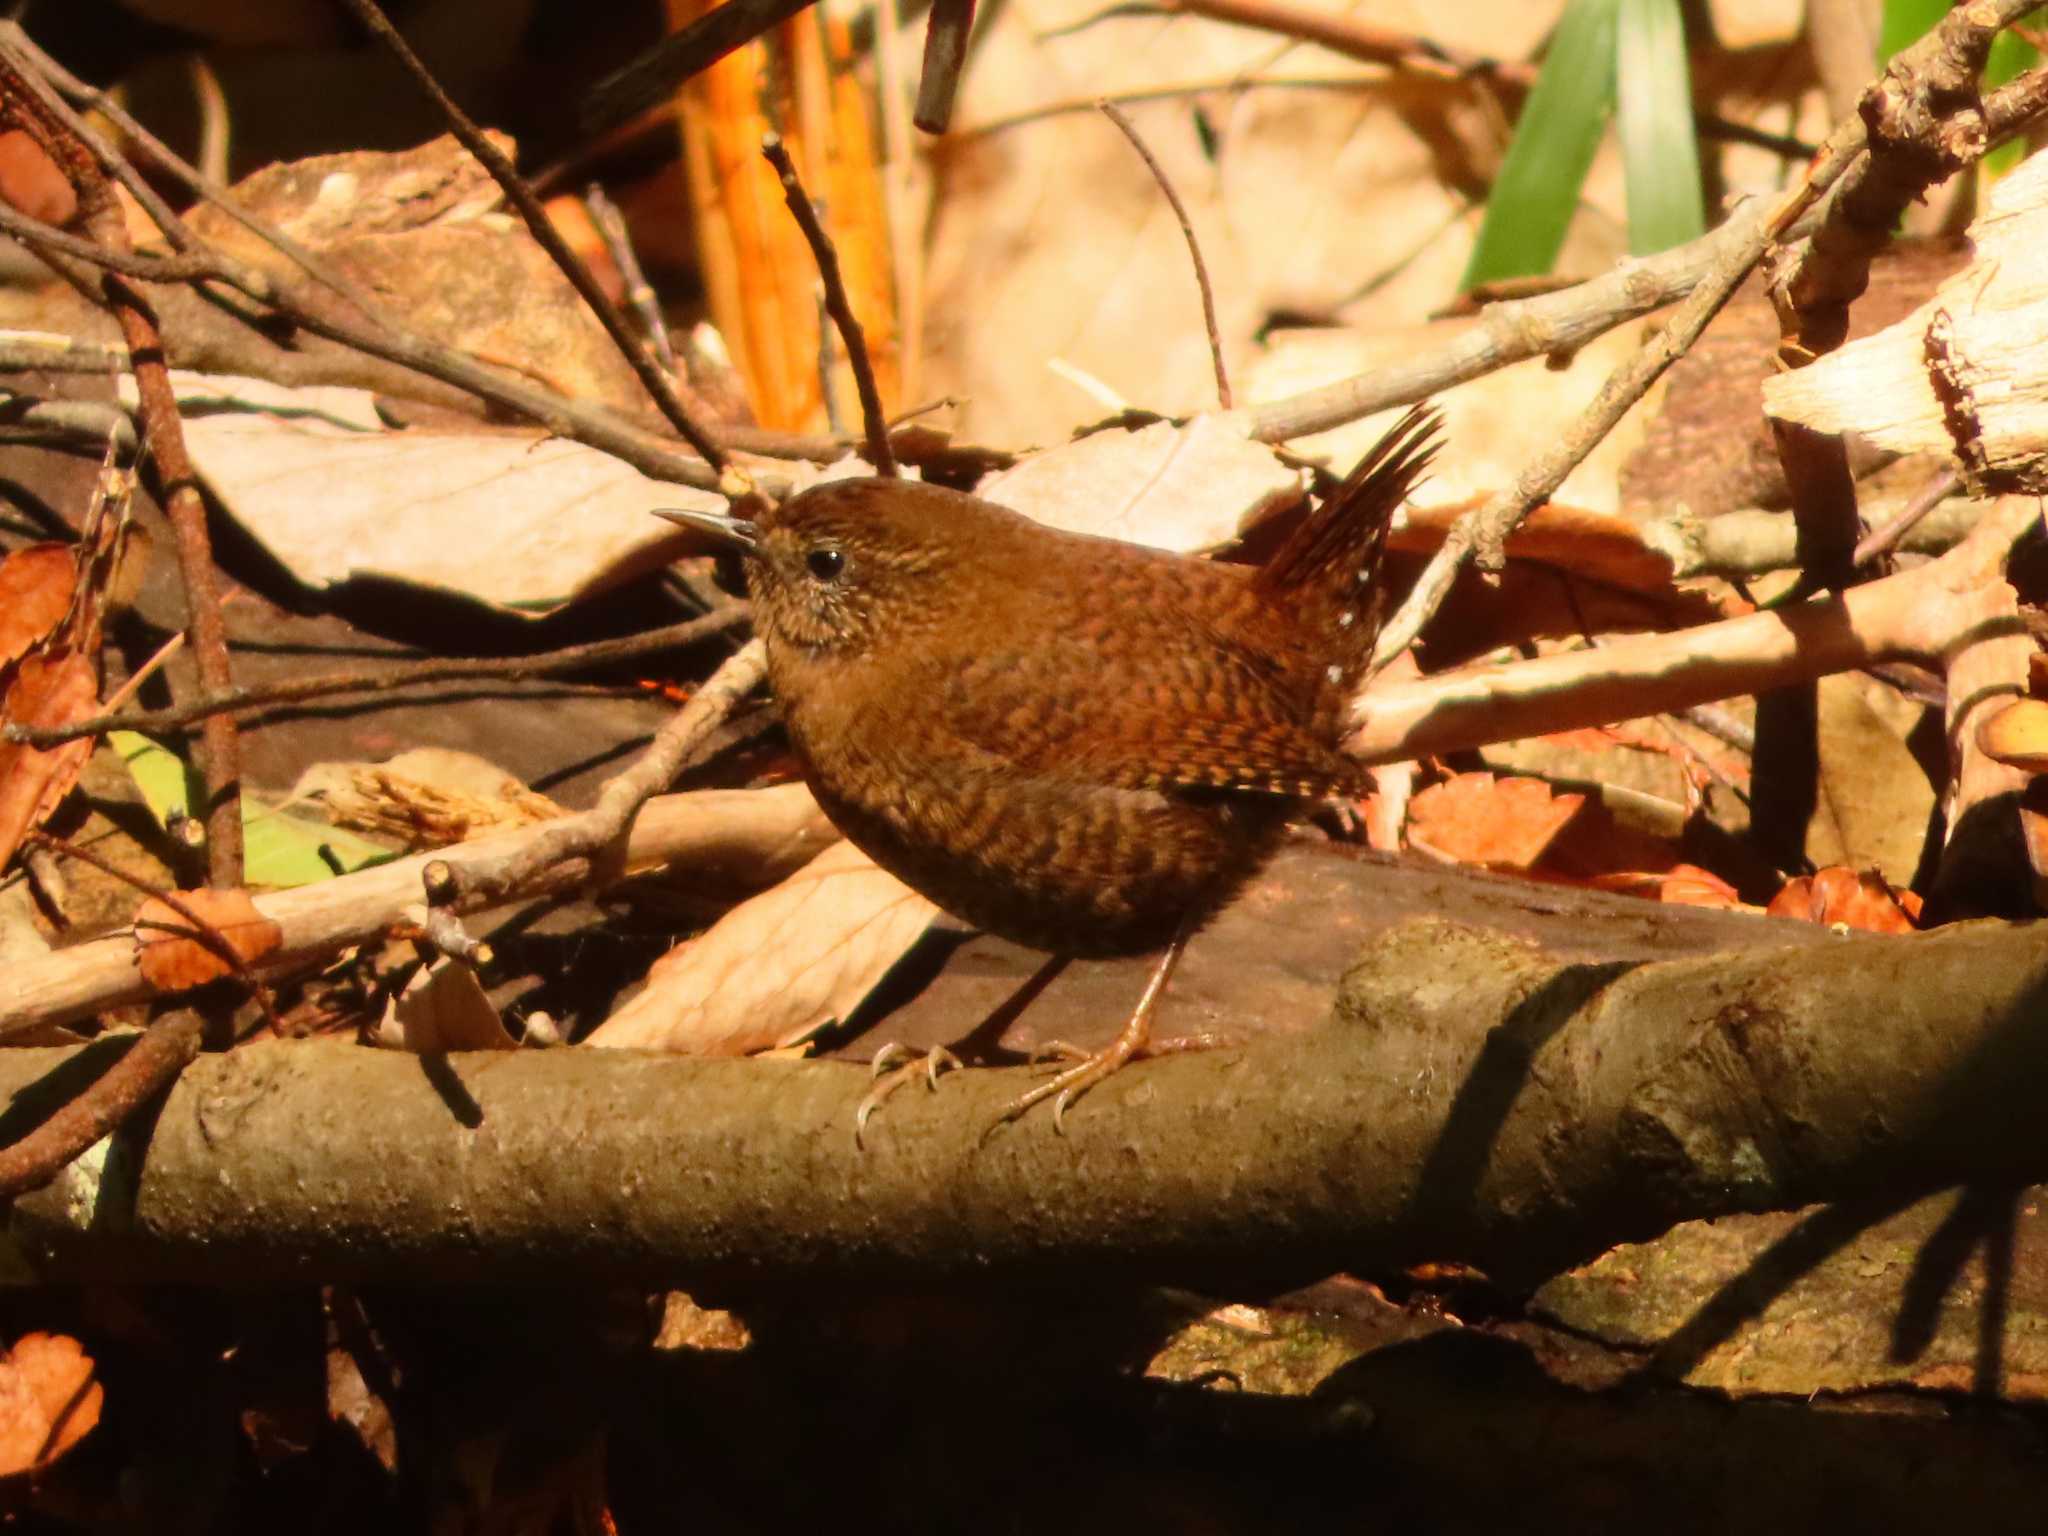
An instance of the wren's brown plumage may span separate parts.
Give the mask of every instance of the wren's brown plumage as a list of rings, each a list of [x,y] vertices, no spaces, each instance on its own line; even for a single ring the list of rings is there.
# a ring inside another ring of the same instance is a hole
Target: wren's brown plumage
[[[880,865],[957,917],[996,935],[1070,957],[1168,950],[1138,1010],[1116,1044],[1024,1097],[1011,1114],[1057,1093],[1056,1119],[1074,1097],[1147,1048],[1151,1013],[1183,940],[1261,866],[1304,801],[1356,791],[1361,771],[1337,750],[1348,700],[1364,676],[1378,628],[1377,562],[1388,521],[1435,454],[1436,413],[1420,407],[1408,413],[1262,566],[1221,564],[1045,527],[973,496],[901,479],[844,480],[809,489],[751,523],[709,514],[664,514],[721,533],[744,547],[757,627],[767,640],[769,675],[812,789],[833,824]]]

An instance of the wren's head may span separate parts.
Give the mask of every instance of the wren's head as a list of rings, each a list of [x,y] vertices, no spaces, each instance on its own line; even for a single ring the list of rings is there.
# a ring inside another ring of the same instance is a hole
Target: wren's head
[[[948,597],[947,577],[983,539],[991,513],[1000,521],[1012,516],[964,494],[901,479],[858,479],[820,484],[751,520],[694,511],[663,511],[657,514],[684,526],[714,533],[743,551],[758,629],[773,642],[814,655],[862,651],[877,643],[896,643],[937,622]]]

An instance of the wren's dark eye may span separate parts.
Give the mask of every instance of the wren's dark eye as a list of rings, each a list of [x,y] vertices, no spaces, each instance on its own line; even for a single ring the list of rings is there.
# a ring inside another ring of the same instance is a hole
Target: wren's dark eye
[[[805,557],[807,568],[812,577],[821,582],[831,582],[837,579],[842,572],[845,564],[844,552],[834,548],[825,547],[811,550]]]

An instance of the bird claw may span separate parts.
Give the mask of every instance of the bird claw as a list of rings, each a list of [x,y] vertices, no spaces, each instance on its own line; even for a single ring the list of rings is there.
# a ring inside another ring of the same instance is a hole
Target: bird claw
[[[874,1112],[901,1086],[922,1070],[929,1091],[936,1093],[939,1077],[946,1071],[962,1069],[963,1064],[957,1055],[942,1045],[921,1054],[899,1042],[889,1042],[878,1051],[871,1062],[871,1080],[874,1085],[856,1108],[854,1134],[857,1149],[864,1150],[867,1125]]]

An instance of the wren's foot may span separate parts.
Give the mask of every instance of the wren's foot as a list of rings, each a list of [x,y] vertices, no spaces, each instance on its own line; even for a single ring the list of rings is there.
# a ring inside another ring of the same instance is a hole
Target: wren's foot
[[[962,1068],[961,1060],[950,1050],[940,1045],[925,1053],[918,1053],[899,1042],[890,1042],[880,1049],[871,1062],[871,1075],[875,1084],[856,1108],[854,1133],[857,1148],[864,1149],[864,1137],[869,1118],[903,1083],[922,1073],[929,1091],[935,1092],[942,1072]]]
[[[990,1132],[1016,1120],[1047,1098],[1053,1099],[1054,1131],[1064,1136],[1064,1114],[1076,1099],[1132,1061],[1144,1056],[1212,1046],[1218,1042],[1205,1036],[1153,1042],[1150,1029],[1166,985],[1185,947],[1187,934],[1184,928],[1167,947],[1129,1021],[1110,1046],[1089,1055],[1061,1041],[1041,1049],[1055,1055],[1082,1058],[1048,1082],[1019,1097],[990,1128]]]

